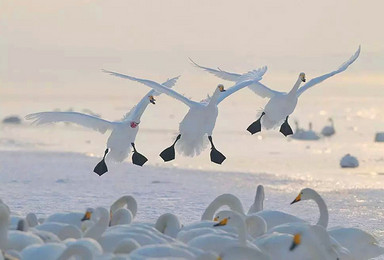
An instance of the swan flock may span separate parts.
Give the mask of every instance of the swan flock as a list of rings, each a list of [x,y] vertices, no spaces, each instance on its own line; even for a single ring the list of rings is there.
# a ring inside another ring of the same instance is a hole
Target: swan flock
[[[137,82],[151,89],[132,110],[127,113],[121,121],[111,122],[98,117],[76,112],[41,112],[27,115],[26,119],[31,120],[37,125],[64,122],[74,123],[94,130],[103,134],[111,130],[102,159],[94,168],[94,172],[101,176],[108,171],[106,159],[118,162],[125,160],[133,149],[132,163],[141,167],[149,160],[136,149],[135,139],[139,129],[140,119],[149,103],[155,104],[156,97],[163,93],[185,104],[190,109],[180,123],[178,134],[171,146],[163,150],[159,155],[166,162],[174,160],[176,156],[176,150],[182,155],[191,157],[199,155],[206,147],[209,140],[210,146],[210,159],[213,163],[221,164],[226,160],[226,156],[215,147],[213,140],[213,132],[219,112],[219,105],[222,101],[241,89],[248,87],[257,95],[269,99],[258,119],[246,128],[252,135],[261,131],[262,127],[270,129],[280,126],[280,132],[285,136],[293,135],[293,131],[288,121],[290,115],[294,112],[299,98],[305,91],[331,77],[346,70],[358,57],[360,53],[360,46],[352,57],[335,70],[328,73],[312,79],[307,82],[305,73],[301,72],[291,90],[287,93],[274,90],[266,86],[260,82],[267,70],[267,66],[241,74],[229,72],[219,69],[214,69],[202,66],[190,59],[193,65],[210,73],[223,80],[232,81],[234,85],[226,89],[222,83],[218,84],[211,97],[199,102],[194,101],[182,95],[173,88],[179,77],[172,78],[163,83],[159,83],[152,80],[135,77],[107,70],[102,71],[111,75]],[[333,125],[323,131],[323,136],[332,136],[334,132]],[[299,133],[293,136],[297,137]]]
[[[200,221],[183,224],[177,216],[171,213],[166,213],[158,217],[154,223],[140,222],[135,219],[138,209],[138,204],[133,196],[128,195],[121,197],[112,204],[109,209],[95,205],[95,208],[89,208],[84,212],[57,213],[39,221],[34,213],[29,213],[26,217],[13,215],[9,206],[0,200],[0,258],[10,259],[36,260],[40,259],[53,260],[80,259],[84,260],[103,259],[120,259],[175,259],[232,260],[243,259],[278,260],[285,259],[298,260],[303,259],[328,260],[361,260],[374,258],[384,254],[384,249],[372,235],[361,229],[350,227],[328,227],[329,213],[326,202],[318,192],[309,188],[302,189],[291,204],[299,205],[301,201],[312,200],[317,204],[320,215],[317,223],[310,223],[300,218],[281,211],[264,209],[264,186],[258,185],[255,200],[246,212],[241,202],[234,194],[222,194],[212,201],[203,213]],[[11,224],[15,218],[18,223],[16,230]]]

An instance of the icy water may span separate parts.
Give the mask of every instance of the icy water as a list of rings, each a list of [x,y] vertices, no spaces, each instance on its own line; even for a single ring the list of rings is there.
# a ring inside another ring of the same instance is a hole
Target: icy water
[[[139,203],[138,221],[153,221],[164,212],[173,212],[185,223],[198,220],[206,206],[218,195],[225,193],[233,193],[241,199],[246,210],[252,202],[257,184],[264,184],[266,193],[265,208],[282,210],[315,222],[318,216],[318,209],[313,202],[303,202],[290,206],[291,202],[302,188],[309,187],[316,189],[326,200],[330,215],[330,226],[344,225],[362,228],[375,234],[384,245],[384,189],[384,143],[373,143],[376,131],[384,131],[384,109],[383,96],[368,94],[361,95],[357,92],[345,93],[338,87],[334,92],[319,92],[304,94],[290,120],[292,127],[294,119],[298,119],[301,127],[306,128],[308,123],[312,121],[315,131],[320,131],[330,116],[334,119],[337,133],[331,138],[314,141],[301,141],[285,138],[276,130],[262,133],[252,136],[245,130],[250,123],[254,121],[256,113],[266,102],[245,90],[222,103],[213,137],[217,148],[228,157],[222,166],[212,164],[209,160],[209,148],[196,158],[178,157],[170,163],[163,163],[158,154],[172,142],[177,133],[178,123],[188,109],[166,96],[159,97],[156,106],[149,106],[142,119],[141,128],[136,140],[137,149],[149,158],[149,162],[142,168],[130,164],[129,158],[123,164],[110,164],[110,172],[101,177],[91,172],[103,153],[107,137],[80,127],[61,124],[43,127],[31,126],[26,122],[18,126],[2,125],[0,129],[0,180],[2,184],[0,196],[13,210],[22,214],[32,211],[40,215],[47,215],[54,212],[84,209],[91,206],[107,206],[122,194],[133,194]],[[102,115],[106,119],[117,119],[123,116],[148,89],[143,88],[136,92],[104,97],[95,94],[84,102],[85,93],[74,96],[63,90],[35,94],[31,91],[23,94],[9,92],[2,101],[5,108],[2,115],[15,114],[23,116],[31,112],[48,111],[57,108],[64,110],[73,107],[77,112],[87,108]],[[354,169],[340,169],[339,160],[347,153],[357,156],[361,167]],[[193,95],[204,98],[209,90]]]

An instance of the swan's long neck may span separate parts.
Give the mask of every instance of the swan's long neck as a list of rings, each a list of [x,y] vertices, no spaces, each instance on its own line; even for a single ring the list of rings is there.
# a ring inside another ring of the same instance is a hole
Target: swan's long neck
[[[320,214],[319,221],[318,219],[317,225],[319,225],[325,228],[327,228],[329,219],[329,216],[327,206],[325,202],[321,196],[316,192],[314,192],[312,196],[313,200],[315,201],[319,208]]]
[[[127,195],[129,196],[124,196],[115,201],[110,208],[112,213],[113,213],[120,208],[127,207],[127,209],[131,211],[133,217],[135,217],[137,212],[137,203],[134,197]]]
[[[255,208],[256,212],[262,211],[263,209],[263,204],[265,193],[264,195],[264,190],[263,186],[259,185],[257,189],[256,195],[255,198]]]
[[[93,260],[93,255],[89,248],[86,247],[86,246],[79,244],[74,244],[67,247],[57,260],[67,260],[71,258],[73,256],[80,257],[81,260]]]
[[[296,96],[297,91],[302,81],[300,77],[299,77],[291,90],[288,94],[288,95],[292,96]]]
[[[140,101],[133,109],[132,113],[133,117],[132,116],[132,121],[139,122],[142,115],[146,109],[149,103],[150,103],[149,98],[149,97],[151,94],[151,92],[148,93],[148,94],[143,97]]]
[[[210,204],[206,209],[202,216],[201,220],[213,220],[215,214],[217,210],[223,206],[228,206],[231,210],[239,213],[243,215],[244,215],[244,210],[241,201],[235,196],[231,194],[224,194],[219,196],[213,201]]]
[[[221,92],[218,87],[217,89],[216,87],[216,89],[211,98],[208,104],[208,106],[217,106],[218,100],[219,96],[220,97]]]
[[[107,209],[103,208],[98,208],[94,211],[99,214],[99,218],[98,221],[93,224],[90,228],[85,231],[84,236],[85,237],[93,238],[94,239],[98,239],[104,232],[107,228],[109,224],[109,215],[110,215]]]

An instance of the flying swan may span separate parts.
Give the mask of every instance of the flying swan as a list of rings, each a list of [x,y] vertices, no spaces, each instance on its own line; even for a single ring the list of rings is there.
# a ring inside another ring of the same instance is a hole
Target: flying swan
[[[137,78],[106,70],[103,71],[114,76],[128,79],[139,82],[159,92],[162,92],[186,104],[190,109],[180,124],[179,129],[179,134],[173,144],[162,152],[160,153],[160,157],[166,162],[175,159],[175,145],[179,140],[178,147],[182,154],[186,156],[191,156],[198,155],[205,147],[204,136],[208,134],[208,139],[211,145],[211,150],[210,157],[212,162],[220,164],[227,158],[215,148],[212,138],[212,132],[214,128],[218,114],[218,104],[230,95],[243,88],[262,79],[262,77],[267,70],[267,67],[263,67],[259,69],[251,71],[243,75],[241,79],[233,86],[225,91],[223,84],[218,85],[211,98],[198,102],[193,101],[187,98],[175,91],[170,89],[165,86],[150,80]]]
[[[283,122],[280,128],[280,132],[285,136],[293,134],[293,132],[288,122],[289,115],[292,114],[296,107],[298,99],[303,92],[317,84],[333,76],[346,70],[358,57],[360,53],[360,45],[358,49],[355,53],[349,60],[344,63],[336,70],[318,77],[312,79],[301,87],[300,86],[301,82],[306,82],[305,73],[300,73],[296,82],[290,92],[286,93],[273,90],[259,82],[256,82],[248,87],[256,93],[256,94],[264,98],[270,98],[269,102],[266,105],[260,117],[247,128],[250,133],[254,134],[261,131],[261,122],[266,129],[273,128]],[[221,70],[220,68],[216,69],[205,67],[199,65],[190,59],[191,62],[196,66],[222,79],[237,82],[242,79],[243,75],[229,72]]]
[[[100,176],[107,172],[108,170],[105,160],[107,154],[110,159],[117,162],[121,162],[128,157],[130,151],[129,149],[132,145],[133,151],[132,160],[133,164],[141,166],[147,161],[147,158],[141,154],[137,152],[134,142],[139,129],[140,119],[146,108],[149,103],[155,104],[155,98],[153,97],[162,94],[153,90],[151,90],[142,98],[140,102],[127,113],[121,121],[112,122],[93,116],[76,112],[43,112],[26,115],[26,120],[34,120],[33,123],[37,125],[54,123],[59,122],[69,122],[93,129],[103,134],[108,130],[112,130],[107,142],[107,148],[102,159],[93,170]],[[170,88],[174,86],[179,77],[175,77],[162,84],[166,88]]]

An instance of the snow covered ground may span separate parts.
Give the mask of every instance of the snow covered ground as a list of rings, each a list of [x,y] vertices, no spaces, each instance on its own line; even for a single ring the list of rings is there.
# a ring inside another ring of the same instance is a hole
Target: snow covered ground
[[[336,136],[316,141],[298,141],[284,138],[278,131],[265,131],[252,137],[244,130],[255,118],[256,110],[266,102],[244,90],[221,105],[218,119],[213,137],[217,148],[228,157],[221,167],[209,162],[209,148],[196,158],[177,157],[171,163],[163,163],[158,154],[174,140],[177,126],[187,108],[162,95],[155,106],[150,105],[142,119],[141,128],[136,141],[137,149],[149,158],[149,162],[142,168],[132,165],[129,158],[122,164],[110,164],[110,171],[101,177],[91,172],[105,150],[106,136],[76,126],[61,124],[43,127],[30,126],[28,122],[16,126],[0,125],[0,198],[10,206],[13,211],[24,214],[32,211],[43,217],[54,212],[80,210],[93,206],[108,206],[117,198],[125,194],[135,195],[139,205],[137,221],[153,221],[163,213],[171,212],[179,216],[184,223],[198,220],[206,206],[219,194],[232,193],[239,197],[246,208],[252,203],[257,184],[264,184],[266,192],[265,208],[283,210],[314,222],[319,215],[315,203],[305,202],[289,205],[303,187],[315,188],[326,200],[330,213],[330,226],[344,225],[362,228],[375,234],[384,246],[384,143],[373,143],[375,131],[384,131],[384,108],[381,97],[372,95],[363,97],[358,95],[329,97],[325,92],[318,96],[316,92],[303,95],[297,110],[290,120],[292,127],[294,119],[298,119],[304,128],[311,121],[318,132],[327,122],[327,118],[332,115],[336,126]],[[13,99],[4,99],[4,113],[24,115],[30,112],[48,111],[56,108],[65,109],[72,105],[78,111],[88,108],[108,119],[119,118],[148,90],[136,86],[134,95],[124,94],[104,103],[101,94],[84,103],[82,94],[74,97],[41,94],[37,102],[27,94]],[[340,169],[339,161],[347,152],[360,158],[360,167],[355,169]]]

